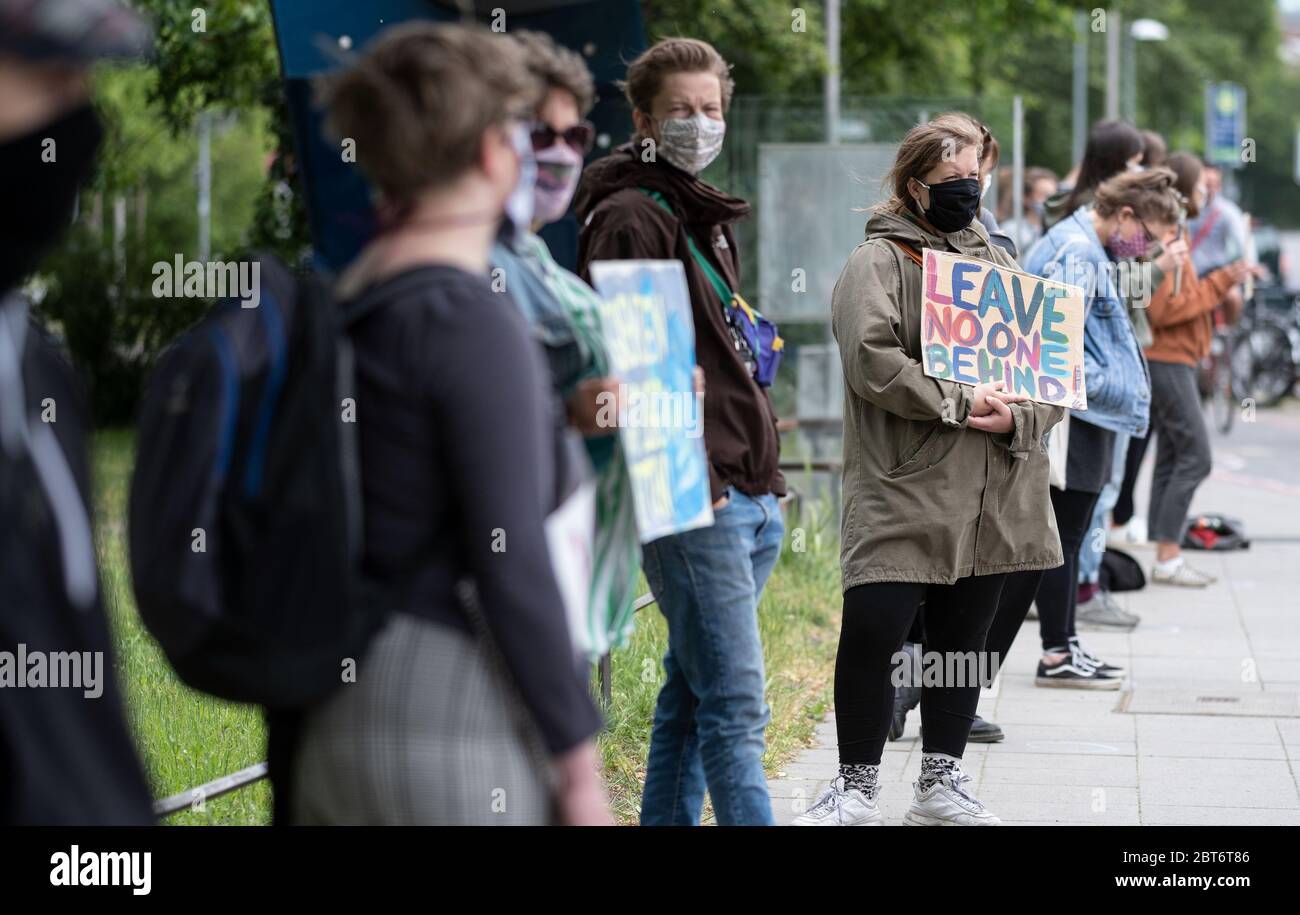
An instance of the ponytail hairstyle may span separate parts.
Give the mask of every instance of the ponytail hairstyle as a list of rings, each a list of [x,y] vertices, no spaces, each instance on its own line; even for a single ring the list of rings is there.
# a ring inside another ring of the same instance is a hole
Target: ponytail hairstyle
[[[1174,225],[1182,218],[1184,201],[1176,187],[1177,175],[1168,167],[1157,167],[1138,172],[1124,172],[1104,182],[1097,188],[1094,200],[1094,209],[1102,218],[1109,218],[1125,207],[1130,207],[1140,220]]]
[[[1175,173],[1176,177],[1175,187],[1184,198],[1188,218],[1196,218],[1200,213],[1200,207],[1196,198],[1196,189],[1204,170],[1200,159],[1194,155],[1186,152],[1177,152],[1167,157],[1165,165]]]
[[[978,160],[983,154],[981,126],[969,116],[959,111],[941,114],[924,124],[913,127],[905,136],[899,146],[895,160],[883,183],[888,198],[878,209],[901,215],[914,212],[913,199],[908,191],[908,181],[913,178],[919,180],[943,162],[949,160],[969,147],[975,147]]]

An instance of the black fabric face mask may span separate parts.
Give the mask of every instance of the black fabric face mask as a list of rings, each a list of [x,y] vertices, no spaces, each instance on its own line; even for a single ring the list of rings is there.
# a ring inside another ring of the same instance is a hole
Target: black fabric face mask
[[[982,193],[980,181],[974,178],[962,178],[927,186],[917,178],[917,183],[930,192],[930,207],[923,211],[924,218],[943,234],[956,232],[968,226],[979,213]]]
[[[0,213],[5,217],[0,222],[0,295],[17,286],[35,268],[68,228],[80,188],[91,170],[103,136],[102,128],[93,106],[88,102],[22,136],[0,142]]]

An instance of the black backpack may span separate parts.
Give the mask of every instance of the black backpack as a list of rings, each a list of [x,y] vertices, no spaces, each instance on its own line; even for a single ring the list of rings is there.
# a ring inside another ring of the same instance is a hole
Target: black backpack
[[[1099,584],[1102,590],[1113,593],[1141,590],[1146,586],[1146,577],[1139,562],[1129,554],[1121,550],[1109,547],[1103,553],[1099,574]]]
[[[185,683],[223,698],[290,710],[314,703],[341,683],[346,661],[357,661],[382,620],[374,590],[360,573],[361,503],[352,360],[346,329],[366,311],[364,297],[343,314],[324,281],[315,275],[297,277],[272,256],[261,255],[259,305],[248,309],[237,299],[222,302],[168,348],[152,374],[141,405],[136,462],[130,497],[130,552],[135,591],[141,615]]]

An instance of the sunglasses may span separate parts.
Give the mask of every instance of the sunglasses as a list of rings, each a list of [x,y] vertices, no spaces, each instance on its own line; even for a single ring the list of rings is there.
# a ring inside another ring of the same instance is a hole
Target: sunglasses
[[[562,131],[557,131],[543,122],[534,122],[531,126],[530,136],[534,151],[538,152],[551,147],[560,139],[579,154],[585,157],[592,149],[595,137],[595,128],[589,121],[582,121]]]

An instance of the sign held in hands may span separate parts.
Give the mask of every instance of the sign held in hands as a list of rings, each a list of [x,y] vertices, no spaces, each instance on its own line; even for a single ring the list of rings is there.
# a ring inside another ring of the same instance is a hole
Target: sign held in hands
[[[694,387],[695,352],[693,315],[683,265],[677,260],[594,261],[590,267],[593,284],[602,297],[601,322],[612,373],[619,378],[623,390],[616,411],[610,410],[610,425],[617,425],[629,472],[640,542],[713,524],[708,464],[703,438],[703,400]]]
[[[923,250],[923,284],[921,339],[924,372],[931,377],[973,385],[1002,380],[1005,392],[1024,395],[1032,400],[1076,410],[1087,410],[1083,360],[1085,302],[1083,289],[996,265],[986,260],[930,249]]]

